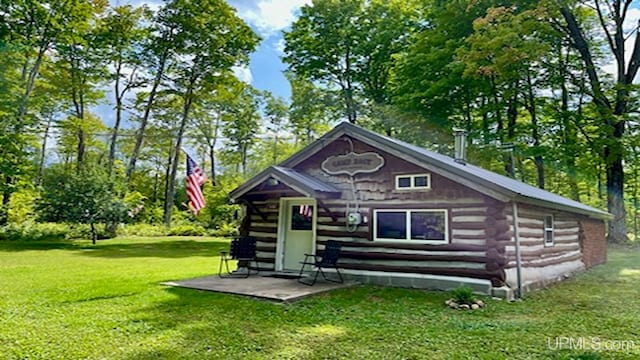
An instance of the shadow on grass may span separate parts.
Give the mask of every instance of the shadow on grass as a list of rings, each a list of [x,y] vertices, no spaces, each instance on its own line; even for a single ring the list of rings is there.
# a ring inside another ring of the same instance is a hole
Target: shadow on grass
[[[0,242],[0,251],[12,252],[38,250],[76,250],[82,248],[71,240],[53,240],[31,241],[5,240]]]
[[[150,348],[143,346],[128,355],[126,359],[190,358],[232,359],[257,358],[315,358],[330,354],[337,338],[352,336],[348,324],[342,324],[331,315],[337,309],[332,306],[317,306],[318,298],[315,306],[300,304],[283,304],[248,297],[198,290],[167,287],[166,291],[176,296],[174,299],[153,305],[140,311],[136,320],[147,323],[157,332],[176,332],[175,341],[160,347],[154,345]],[[333,295],[324,296],[325,301],[338,301],[345,307],[354,306],[361,301],[339,291]]]
[[[175,240],[158,242],[140,243],[133,243],[99,244],[94,247],[86,247],[79,249],[81,254],[85,256],[108,258],[150,257],[174,258],[178,258],[198,256],[217,256],[222,251],[228,250],[229,242],[222,239],[220,240],[203,241],[187,240]]]
[[[171,258],[181,258],[199,256],[217,256],[222,251],[227,251],[229,247],[229,239],[217,239],[202,241],[178,239],[174,240],[164,240],[141,242],[132,241],[128,242],[119,239],[112,243],[108,240],[99,240],[97,244],[93,245],[89,242],[80,242],[68,240],[51,242],[47,241],[0,241],[0,251],[12,252],[25,251],[68,250],[82,256],[108,258],[152,257]]]

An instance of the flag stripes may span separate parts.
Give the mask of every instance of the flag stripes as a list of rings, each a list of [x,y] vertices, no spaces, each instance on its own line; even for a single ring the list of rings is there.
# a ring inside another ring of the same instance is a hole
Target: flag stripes
[[[187,154],[187,169],[186,186],[187,196],[189,200],[189,206],[194,213],[194,214],[198,214],[201,209],[205,207],[206,203],[202,191],[201,186],[205,183],[207,179],[201,168],[197,165],[193,159]]]

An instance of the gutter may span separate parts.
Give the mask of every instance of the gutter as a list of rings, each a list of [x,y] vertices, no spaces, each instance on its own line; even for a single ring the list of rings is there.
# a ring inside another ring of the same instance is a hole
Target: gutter
[[[514,200],[512,203],[513,209],[513,218],[514,232],[515,246],[516,258],[517,280],[517,298],[521,299],[523,294],[522,279],[522,274],[521,253],[519,232],[519,228],[518,223],[519,223],[518,208],[517,204]]]

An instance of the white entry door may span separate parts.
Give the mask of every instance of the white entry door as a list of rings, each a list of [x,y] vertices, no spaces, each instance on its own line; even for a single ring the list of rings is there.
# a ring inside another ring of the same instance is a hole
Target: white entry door
[[[301,265],[300,262],[304,260],[305,254],[315,254],[315,243],[316,203],[314,199],[304,198],[296,198],[294,199],[282,199],[281,204],[280,215],[281,219],[278,238],[279,252],[282,255],[281,260],[282,268],[279,270],[292,271],[298,271]]]

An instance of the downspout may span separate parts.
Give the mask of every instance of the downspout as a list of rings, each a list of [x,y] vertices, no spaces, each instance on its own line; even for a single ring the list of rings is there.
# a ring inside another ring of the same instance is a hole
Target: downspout
[[[521,255],[520,242],[519,232],[519,228],[518,224],[519,220],[517,203],[514,201],[512,202],[513,210],[513,217],[514,235],[515,245],[516,259],[517,281],[517,298],[521,299],[523,294],[522,283]]]

